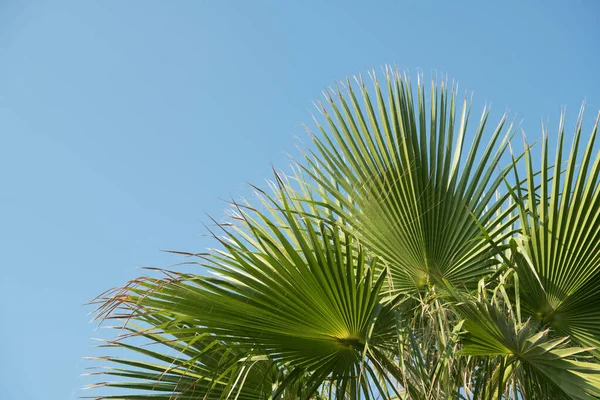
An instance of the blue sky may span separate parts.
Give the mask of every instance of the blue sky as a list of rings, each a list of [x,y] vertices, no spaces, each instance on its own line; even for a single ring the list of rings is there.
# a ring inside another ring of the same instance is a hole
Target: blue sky
[[[201,251],[215,243],[203,236],[206,213],[222,220],[227,206],[221,199],[250,195],[245,181],[261,185],[271,176],[271,164],[286,170],[289,162],[284,152],[293,152],[298,137],[307,139],[300,122],[310,123],[310,109],[323,88],[347,76],[390,64],[429,76],[436,70],[459,81],[462,89],[474,90],[474,111],[478,113],[485,102],[491,103],[496,116],[509,108],[531,138],[539,137],[542,120],[555,127],[562,106],[567,106],[571,121],[586,98],[588,128],[600,105],[600,29],[597,22],[600,6],[596,1],[467,2],[399,1],[362,2],[342,1],[174,1],[20,2],[0,1],[0,219],[1,276],[0,281],[0,399],[70,399],[90,394],[78,390],[91,380],[79,377],[90,364],[81,358],[98,354],[89,338],[101,336],[83,304],[101,292],[144,273],[135,266],[167,267],[183,260],[160,249]]]

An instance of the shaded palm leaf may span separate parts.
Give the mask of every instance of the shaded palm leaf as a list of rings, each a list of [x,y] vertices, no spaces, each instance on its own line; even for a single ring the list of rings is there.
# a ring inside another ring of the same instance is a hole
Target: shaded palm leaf
[[[502,314],[497,307],[482,301],[464,301],[456,306],[458,310],[465,318],[463,326],[466,332],[463,342],[462,355],[472,356],[501,357],[506,359],[499,364],[501,374],[496,374],[488,393],[493,396],[496,391],[493,387],[499,387],[498,393],[505,393],[509,388],[504,387],[509,376],[504,374],[516,374],[518,381],[518,392],[529,398],[541,398],[540,393],[547,393],[547,398],[559,398],[588,399],[600,396],[600,365],[580,360],[590,349],[565,346],[567,338],[550,339],[548,330],[538,331],[537,324],[530,321],[520,326],[515,320]]]

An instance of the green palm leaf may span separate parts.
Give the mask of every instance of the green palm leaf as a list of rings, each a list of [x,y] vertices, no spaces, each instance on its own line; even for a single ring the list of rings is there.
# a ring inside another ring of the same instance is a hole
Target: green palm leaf
[[[583,114],[577,121],[577,127],[569,155],[564,161],[564,115],[561,120],[556,151],[555,167],[549,175],[549,140],[547,135],[543,142],[539,191],[533,171],[531,151],[527,149],[527,193],[519,189],[516,197],[519,207],[521,234],[518,240],[520,254],[515,255],[521,281],[521,296],[524,308],[530,315],[559,332],[586,346],[600,347],[600,189],[598,185],[600,173],[600,154],[594,151],[594,146],[598,124],[597,119],[587,143],[582,152],[580,146]],[[564,174],[556,166],[565,165]]]
[[[465,356],[490,357],[499,357],[504,358],[493,376],[491,388],[487,390],[490,398],[501,398],[496,394],[507,392],[506,382],[514,374],[518,387],[518,393],[525,398],[557,398],[590,399],[600,396],[600,365],[591,362],[581,361],[581,356],[586,354],[590,349],[565,346],[567,338],[550,338],[548,330],[538,331],[537,324],[531,321],[521,324],[501,313],[498,307],[484,301],[466,300],[456,306],[459,313],[465,318],[463,327],[466,332],[460,354]],[[546,397],[541,397],[539,393],[546,393]],[[495,387],[501,388],[497,393]]]
[[[194,399],[201,398],[210,399],[233,398],[251,400],[270,398],[273,383],[280,381],[283,373],[273,360],[263,357],[249,357],[248,349],[241,349],[213,338],[209,335],[198,335],[195,329],[188,325],[184,325],[172,318],[161,316],[156,313],[146,314],[137,313],[123,316],[111,314],[110,318],[127,318],[128,324],[118,328],[121,334],[117,339],[106,343],[103,347],[117,347],[138,355],[137,359],[128,359],[110,356],[91,358],[96,361],[108,362],[110,365],[88,375],[104,376],[110,380],[92,385],[90,388],[102,387],[128,389],[127,394],[92,396],[97,399],[138,399],[142,398],[171,399]],[[127,299],[123,298],[123,291],[118,295],[128,308],[135,305],[135,296],[128,295]],[[127,343],[133,338],[144,338],[149,341],[144,345]],[[142,328],[133,324],[132,320],[147,324],[148,328]],[[149,279],[147,283],[155,284],[159,280]],[[138,280],[139,285],[146,286],[144,281]]]
[[[441,277],[472,289],[480,278],[489,273],[496,260],[490,255],[494,243],[499,243],[509,235],[509,209],[500,210],[507,196],[493,197],[509,168],[498,171],[498,163],[506,149],[512,128],[501,138],[506,118],[501,120],[484,149],[479,150],[490,112],[484,111],[473,136],[473,143],[464,151],[470,108],[464,101],[459,124],[455,118],[455,89],[449,90],[446,84],[432,85],[428,111],[424,86],[419,82],[415,97],[409,80],[396,72],[387,71],[384,90],[376,79],[374,92],[370,93],[361,79],[357,93],[348,80],[345,95],[338,89],[332,94],[327,92],[328,108],[320,106],[326,125],[317,124],[323,136],[313,138],[317,151],[306,155],[307,164],[298,180],[306,185],[306,176],[315,182],[314,189],[322,196],[318,201],[308,200],[329,210],[373,251],[389,263],[396,289],[409,290],[440,281]],[[489,233],[491,240],[481,237],[481,226]],[[362,95],[363,106],[358,99]]]
[[[207,277],[179,274],[168,280],[146,280],[107,301],[100,312],[110,312],[126,298],[126,303],[134,309],[128,319],[146,319],[150,316],[168,315],[170,319],[160,326],[170,335],[181,335],[179,329],[209,338],[233,349],[251,350],[251,354],[266,355],[293,375],[305,377],[306,397],[327,379],[336,383],[338,393],[349,391],[355,396],[362,390],[356,377],[368,378],[367,373],[360,373],[365,348],[373,336],[376,345],[378,335],[371,335],[380,307],[378,300],[385,275],[377,272],[375,259],[367,260],[364,250],[347,235],[324,225],[316,226],[291,210],[284,197],[283,204],[271,203],[286,226],[280,227],[261,212],[237,208],[245,224],[237,232],[245,231],[250,242],[234,231],[224,230],[226,236],[219,239],[225,249],[206,258],[205,264],[217,277]],[[165,383],[159,389],[180,391],[179,385]],[[149,354],[156,359],[159,354]]]

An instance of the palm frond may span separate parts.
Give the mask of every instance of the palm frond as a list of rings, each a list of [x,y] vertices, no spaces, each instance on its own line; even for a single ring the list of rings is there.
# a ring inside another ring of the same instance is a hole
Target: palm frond
[[[396,289],[404,291],[437,283],[443,278],[472,289],[476,287],[477,281],[490,272],[496,260],[491,255],[492,243],[501,243],[510,233],[510,210],[501,209],[508,195],[494,197],[510,168],[499,169],[498,164],[506,149],[513,127],[505,129],[506,117],[501,119],[484,149],[481,142],[488,123],[489,109],[484,111],[474,132],[472,145],[465,146],[471,107],[464,100],[460,120],[456,121],[456,88],[448,89],[447,83],[432,84],[428,111],[424,86],[420,81],[414,94],[408,78],[395,71],[387,70],[384,90],[374,77],[374,91],[370,93],[361,78],[357,90],[347,81],[345,95],[340,88],[326,95],[329,103],[320,107],[326,125],[317,124],[322,134],[313,138],[317,151],[306,154],[306,164],[298,180],[308,186],[311,180],[320,198],[314,203],[328,210],[349,230],[389,264]],[[493,242],[481,236],[481,226],[489,233]]]
[[[561,120],[556,149],[556,155],[553,170],[549,169],[550,157],[549,139],[547,134],[543,141],[539,182],[539,190],[534,189],[537,184],[530,150],[526,150],[527,170],[527,194],[520,191],[516,197],[519,207],[521,234],[517,239],[519,250],[515,255],[521,281],[520,291],[524,306],[529,315],[585,346],[600,347],[600,191],[598,185],[600,173],[600,154],[594,148],[598,125],[597,119],[589,139],[582,150],[580,145],[582,130],[582,108],[569,155],[563,161],[564,147],[564,114]],[[564,173],[557,166],[564,165]]]
[[[250,355],[268,355],[269,359],[286,368],[291,373],[305,378],[306,397],[328,380],[335,383],[338,394],[349,390],[355,396],[366,389],[356,378],[366,380],[369,376],[360,372],[366,346],[376,346],[378,335],[372,333],[380,309],[379,296],[385,277],[376,266],[376,259],[367,257],[361,245],[354,243],[351,237],[335,228],[315,224],[292,211],[283,196],[283,203],[271,203],[285,223],[283,228],[259,211],[238,208],[248,240],[236,230],[223,230],[225,236],[219,239],[224,248],[205,258],[203,265],[214,273],[214,278],[179,273],[169,280],[145,280],[106,301],[99,312],[106,315],[124,302],[133,309],[128,319],[146,319],[150,316],[169,316],[168,326],[161,325],[169,335],[180,335],[179,329],[193,332],[192,339],[199,335],[237,349],[251,351]],[[180,386],[164,384],[160,390],[180,391]],[[156,359],[159,354],[148,354]]]
[[[499,387],[498,398],[507,391],[506,382],[510,376],[505,374],[515,374],[518,381],[519,393],[528,397],[533,394],[553,391],[563,393],[565,398],[580,399],[588,399],[600,396],[600,367],[597,363],[581,360],[589,352],[590,348],[566,347],[567,337],[551,339],[548,330],[538,331],[538,323],[530,321],[520,325],[513,319],[502,314],[497,307],[482,301],[464,301],[456,306],[458,310],[465,318],[463,327],[466,332],[460,354],[466,356],[502,357],[500,373],[492,387]],[[532,389],[536,384],[543,387]],[[554,393],[551,397],[560,397]],[[496,391],[492,389],[491,395]]]

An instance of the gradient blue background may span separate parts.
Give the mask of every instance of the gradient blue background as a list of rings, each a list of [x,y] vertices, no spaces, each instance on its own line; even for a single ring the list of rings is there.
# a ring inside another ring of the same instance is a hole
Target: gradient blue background
[[[531,138],[539,137],[541,121],[549,121],[553,129],[564,104],[573,120],[584,97],[588,104],[588,123],[600,107],[600,4],[596,1],[502,1],[493,6],[482,2],[384,1],[379,2],[263,1],[80,1],[16,2],[0,0],[0,350],[0,399],[70,399],[95,393],[78,391],[92,380],[79,376],[90,363],[81,358],[99,354],[89,337],[100,336],[83,304],[102,291],[144,273],[134,266],[166,267],[182,260],[159,249],[201,251],[215,243],[203,236],[205,212],[221,220],[227,205],[219,199],[249,195],[246,180],[260,185],[271,176],[271,163],[285,170],[289,162],[283,152],[294,150],[296,136],[307,139],[300,122],[310,122],[309,110],[323,88],[345,77],[390,63],[414,72],[421,68],[427,77],[435,70],[446,73],[474,92],[474,111],[478,113],[485,102],[492,102],[495,114],[510,109]]]

